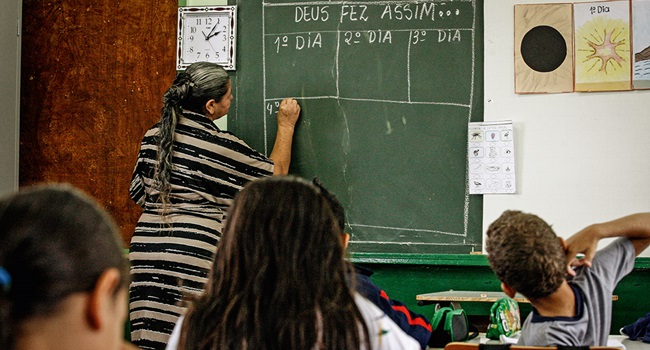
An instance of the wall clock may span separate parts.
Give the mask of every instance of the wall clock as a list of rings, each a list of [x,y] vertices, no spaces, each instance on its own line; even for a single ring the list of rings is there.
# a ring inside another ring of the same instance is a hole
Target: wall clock
[[[215,62],[228,70],[235,70],[236,36],[236,5],[232,6],[196,7],[179,7],[178,16],[177,61],[177,70],[183,70],[193,63],[201,61]]]

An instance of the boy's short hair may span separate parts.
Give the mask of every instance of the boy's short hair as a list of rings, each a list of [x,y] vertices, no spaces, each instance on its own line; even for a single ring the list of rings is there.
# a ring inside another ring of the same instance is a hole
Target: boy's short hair
[[[538,299],[548,296],[557,290],[565,279],[566,271],[566,258],[563,246],[551,226],[536,215],[515,211],[506,211],[489,226],[487,233],[486,249],[490,265],[501,281],[529,299]]]

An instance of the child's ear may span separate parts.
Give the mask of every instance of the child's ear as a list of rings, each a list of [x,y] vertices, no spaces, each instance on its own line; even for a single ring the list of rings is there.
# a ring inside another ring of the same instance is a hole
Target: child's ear
[[[343,232],[341,235],[341,243],[344,249],[347,249],[350,238],[350,234]]]
[[[115,268],[110,268],[103,272],[98,279],[93,290],[89,292],[86,313],[89,324],[92,329],[98,330],[106,326],[106,324],[110,319],[113,308],[115,293],[120,284],[120,272]]]
[[[511,298],[514,298],[516,294],[516,290],[502,282],[501,284],[501,288],[504,293]]]

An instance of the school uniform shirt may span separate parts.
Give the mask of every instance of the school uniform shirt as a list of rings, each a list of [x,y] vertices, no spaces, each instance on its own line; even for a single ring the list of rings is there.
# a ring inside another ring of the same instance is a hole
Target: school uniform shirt
[[[409,309],[401,302],[390,298],[386,292],[373,283],[370,277],[374,272],[362,266],[354,265],[356,281],[355,290],[377,306],[388,316],[406,333],[418,341],[422,349],[426,349],[427,345],[432,333],[432,326],[425,316],[413,312]]]
[[[362,315],[367,326],[370,339],[371,350],[413,350],[420,349],[419,343],[413,338],[408,335],[381,310],[371,302],[358,294],[355,294],[355,302]],[[174,350],[178,349],[181,328],[184,318],[181,316],[173,331],[166,349],[169,350]],[[365,350],[365,346],[360,348]]]
[[[524,322],[518,345],[533,346],[606,346],[611,325],[613,291],[619,281],[634,268],[635,250],[631,241],[626,238],[619,238],[595,254],[591,267],[579,267],[576,271],[576,275],[569,283],[575,293],[576,317],[543,317],[534,309]]]
[[[129,258],[131,263],[130,312],[132,342],[142,349],[164,349],[175,324],[184,309],[180,304],[181,299],[188,294],[200,294],[203,290],[221,233],[227,210],[237,192],[249,181],[272,174],[274,165],[271,160],[251,148],[233,134],[220,130],[205,116],[184,110],[176,127],[173,148],[173,166],[168,206],[163,208],[158,196],[159,192],[153,187],[153,176],[157,158],[156,135],[158,131],[157,124],[147,131],[142,141],[130,188],[132,200],[144,208],[131,241]]]

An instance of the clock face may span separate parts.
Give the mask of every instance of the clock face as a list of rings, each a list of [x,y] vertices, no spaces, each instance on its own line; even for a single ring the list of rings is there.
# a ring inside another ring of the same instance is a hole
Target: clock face
[[[235,70],[236,17],[236,6],[221,6],[219,7],[179,7],[178,24],[177,69],[182,70],[193,63],[201,61],[213,62],[219,64],[228,70]]]

